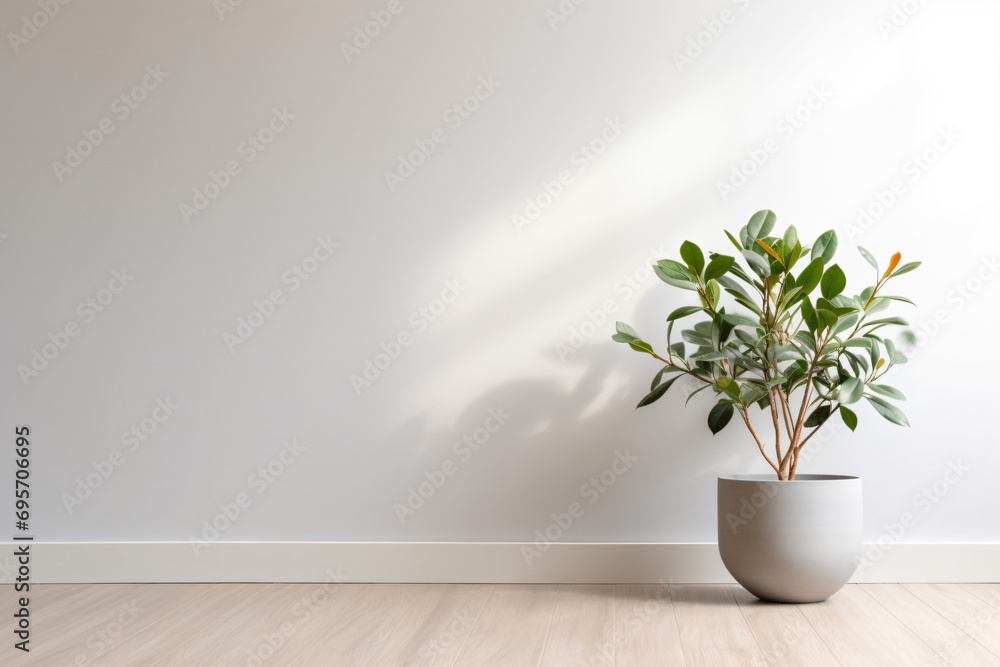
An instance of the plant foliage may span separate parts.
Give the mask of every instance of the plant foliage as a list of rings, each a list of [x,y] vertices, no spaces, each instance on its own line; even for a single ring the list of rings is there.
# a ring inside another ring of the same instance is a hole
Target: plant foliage
[[[879,382],[892,367],[908,361],[889,339],[875,333],[888,326],[907,326],[900,317],[874,317],[895,302],[912,300],[882,292],[889,280],[918,268],[920,261],[899,265],[901,254],[895,252],[883,273],[874,255],[858,245],[862,257],[875,269],[875,283],[850,297],[845,272],[833,261],[839,245],[833,229],[822,234],[811,246],[803,246],[793,225],[780,236],[771,235],[777,219],[771,210],[757,211],[737,235],[725,232],[739,254],[705,253],[690,240],[680,247],[680,260],[662,259],[652,269],[668,285],[697,293],[698,304],[680,307],[669,314],[665,355],[661,355],[630,326],[618,321],[613,339],[665,363],[654,378],[650,390],[637,407],[657,402],[684,373],[704,383],[690,394],[709,388],[718,396],[707,420],[713,435],[727,426],[734,414],[738,414],[779,479],[794,479],[801,449],[814,432],[837,414],[853,432],[859,419],[850,406],[864,399],[882,416],[896,425],[909,426],[906,415],[888,399],[906,400],[901,390]],[[774,433],[773,458],[752,424],[749,409],[755,405],[769,413]],[[680,331],[681,342],[674,335],[674,324],[696,315],[699,321]],[[725,293],[738,309],[721,305]]]

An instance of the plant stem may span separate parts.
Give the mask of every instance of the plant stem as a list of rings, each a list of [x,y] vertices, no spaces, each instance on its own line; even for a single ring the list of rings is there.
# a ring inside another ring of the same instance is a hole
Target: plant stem
[[[767,455],[764,450],[763,445],[754,430],[751,423],[746,409],[744,407],[740,412],[749,430],[756,442],[762,455],[772,467],[778,476],[779,479],[784,479],[780,470]]]
[[[784,392],[779,389],[777,392],[782,406],[782,412],[785,422],[786,432],[791,442],[792,430],[790,420],[790,409],[788,405],[787,397],[785,396]]]
[[[770,405],[774,427],[775,437],[776,458],[777,462],[782,460],[782,456],[780,442],[780,425],[778,413],[778,410],[775,404],[775,389],[769,390]]]

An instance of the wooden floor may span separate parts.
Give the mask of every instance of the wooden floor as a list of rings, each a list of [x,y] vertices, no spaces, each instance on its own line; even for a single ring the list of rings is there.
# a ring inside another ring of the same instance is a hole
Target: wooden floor
[[[0,665],[129,665],[240,666],[433,665],[437,666],[542,665],[608,667],[612,665],[701,666],[803,665],[807,666],[1000,665],[1000,584],[849,585],[826,602],[806,605],[765,604],[734,585],[631,586],[282,584],[155,584],[151,585],[34,585],[31,592],[31,654],[15,651],[10,630],[4,630]],[[0,610],[9,628],[16,600],[12,586],[1,586]]]

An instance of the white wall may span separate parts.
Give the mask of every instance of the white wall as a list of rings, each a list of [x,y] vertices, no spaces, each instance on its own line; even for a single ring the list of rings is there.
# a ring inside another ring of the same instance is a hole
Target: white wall
[[[614,318],[629,321],[657,342],[665,333],[664,317],[687,296],[647,276],[649,257],[674,256],[685,238],[717,250],[758,209],[771,208],[805,237],[836,228],[851,290],[860,291],[871,272],[854,249],[859,242],[884,259],[897,250],[925,266],[898,283],[920,306],[897,309],[916,323],[945,319],[892,377],[907,394],[912,429],[896,428],[862,405],[858,433],[835,428],[805,471],[863,475],[869,541],[908,511],[916,518],[902,542],[999,542],[997,507],[994,354],[998,290],[994,274],[998,239],[1000,8],[987,0],[930,3],[870,2],[587,2],[552,28],[557,1],[474,3],[403,0],[388,26],[348,63],[340,45],[387,3],[244,2],[220,16],[210,2],[102,2],[68,3],[26,42],[8,37],[0,50],[3,129],[0,234],[2,422],[10,444],[15,423],[33,428],[33,533],[45,541],[187,540],[242,492],[251,500],[221,540],[529,541],[575,500],[586,508],[563,542],[713,542],[716,475],[766,470],[752,441],[736,422],[713,440],[704,422],[712,398],[699,394],[686,410],[677,390],[653,408],[634,410],[658,365],[610,341]],[[222,337],[276,288],[287,300],[232,353]],[[383,174],[439,127],[447,140],[393,192]],[[393,507],[450,459],[457,473],[402,525]],[[349,378],[404,332],[413,342],[358,396]],[[519,233],[511,219],[565,169],[573,179],[551,206]],[[232,159],[240,170],[203,211],[186,221],[178,209]],[[502,409],[510,418],[468,462],[454,454],[453,443],[484,425],[490,409]],[[115,128],[61,181],[52,165],[107,117]],[[18,369],[71,321],[80,331],[38,375],[23,381]],[[770,138],[778,148],[746,183],[724,198],[717,185]],[[119,438],[167,397],[179,407],[133,452]],[[313,251],[318,236],[340,246],[298,290],[281,276]],[[619,451],[639,460],[591,505],[580,486],[612,464]],[[616,310],[576,353],[561,361],[557,348],[609,300]],[[275,107],[295,116],[251,162],[239,145],[268,125]],[[117,449],[120,465],[70,513],[64,499]],[[278,456],[286,438],[305,448],[266,489],[249,477]],[[30,0],[8,0],[0,9],[2,32],[20,32],[40,6]],[[476,90],[482,76],[499,84],[457,128],[443,114]],[[605,152],[582,171],[577,149],[600,135],[610,118],[624,127]],[[693,61],[680,67],[674,59],[713,22],[724,10],[731,21]],[[135,278],[91,321],[84,306],[122,269]],[[424,331],[411,318],[440,295],[448,280],[465,287]],[[858,208],[872,206],[895,179],[903,192],[867,230],[857,226]],[[912,158],[932,149],[941,131],[957,136],[925,171],[912,172]],[[152,91],[126,115],[119,101],[144,79]],[[781,120],[811,100],[815,108],[793,133]],[[0,457],[1,488],[12,489],[12,453]],[[932,504],[915,496],[936,482],[943,496]],[[966,468],[953,486],[939,480],[958,462]],[[158,83],[145,73],[148,66],[169,74]]]

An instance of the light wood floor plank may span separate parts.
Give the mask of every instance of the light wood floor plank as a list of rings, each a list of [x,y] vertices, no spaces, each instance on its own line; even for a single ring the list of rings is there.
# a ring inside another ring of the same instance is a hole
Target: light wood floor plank
[[[1000,609],[1000,584],[989,584],[984,583],[980,584],[960,584],[959,587],[977,597],[996,609]]]
[[[457,665],[508,665],[520,667],[526,665],[538,665],[543,654],[546,639],[556,603],[559,587],[551,585],[496,585],[458,660]]]
[[[784,667],[839,667],[840,663],[805,618],[798,605],[763,602],[738,585],[733,585],[731,589],[734,597],[764,656],[765,662],[757,663],[761,667],[768,665],[780,665]]]
[[[559,589],[541,663],[542,667],[561,667],[565,665],[614,665],[615,603],[615,587],[611,585],[567,585]]]
[[[187,584],[183,585],[172,585],[155,604],[139,605],[144,608],[134,624],[135,630],[117,641],[91,665],[119,665],[133,663],[149,665],[162,658],[219,616],[251,594],[250,585],[218,584]],[[152,589],[159,589],[163,584],[154,584]]]
[[[933,649],[942,661],[952,665],[984,666],[988,667],[998,665],[998,658],[992,654],[928,605],[898,584],[863,584],[860,588],[870,595]]]
[[[885,667],[889,665],[938,665],[945,664],[937,658],[931,648],[869,595],[856,586],[846,586],[824,602],[799,605],[801,612],[841,663],[853,667]]]
[[[493,589],[493,585],[433,585],[421,590],[413,604],[402,618],[391,635],[386,637],[371,658],[371,665],[414,665],[440,667],[450,666],[455,664]]]
[[[345,588],[352,584],[318,583],[314,584],[276,584],[260,585],[260,594],[249,597],[236,611],[225,626],[214,625],[211,632],[201,631],[153,665],[159,666],[173,664],[246,665],[254,654],[266,664],[281,664],[289,648],[296,645],[303,626],[311,618],[324,618],[332,623],[336,621],[337,596],[347,595]],[[304,650],[305,646],[300,644],[299,649]]]
[[[904,584],[905,589],[934,609],[941,615],[1000,659],[1000,610],[956,584]]]
[[[381,646],[405,624],[405,620],[418,596],[426,586],[421,584],[402,584],[398,585],[372,584],[337,620],[336,624],[316,624],[311,626],[312,633],[303,635],[299,640],[306,645],[304,649],[285,664],[298,666],[329,665],[378,665],[377,657],[381,651]]]
[[[181,596],[191,588],[186,585],[103,584],[66,587],[68,595],[64,600],[54,594],[37,598],[33,609],[32,648],[34,657],[44,656],[47,664],[68,665],[78,661],[97,664],[120,643],[141,634],[147,622],[147,611],[168,600],[170,592]],[[0,656],[0,664],[7,664],[4,656]]]
[[[0,647],[0,666],[69,665],[81,660],[90,667],[132,665],[171,667],[178,665],[245,666],[255,653],[263,667],[357,665],[443,667],[510,665],[665,666],[738,665],[879,667],[901,665],[1000,665],[1000,584],[918,584],[850,585],[825,602],[805,605],[761,604],[739,587],[712,585],[643,586],[382,585],[332,584],[123,584],[33,586],[31,591],[32,651],[27,655],[14,649],[11,635]],[[0,586],[0,612],[12,618],[16,597],[12,585]]]
[[[682,645],[688,667],[714,666],[727,667],[744,667],[755,664],[765,665],[764,657],[749,627],[744,619],[728,585],[670,585],[672,599]]]
[[[666,665],[684,667],[685,661],[669,586],[665,585],[616,585],[615,632],[615,664],[623,666],[636,665]]]

